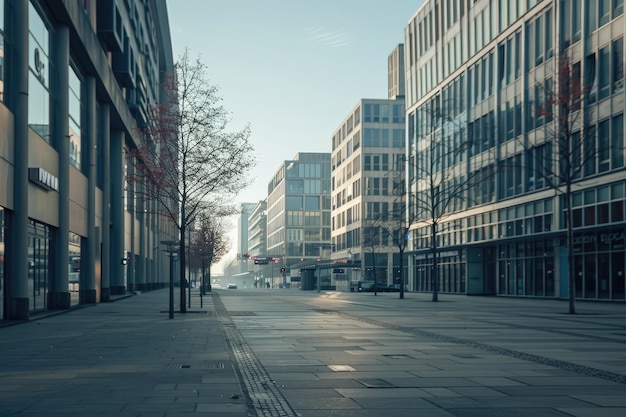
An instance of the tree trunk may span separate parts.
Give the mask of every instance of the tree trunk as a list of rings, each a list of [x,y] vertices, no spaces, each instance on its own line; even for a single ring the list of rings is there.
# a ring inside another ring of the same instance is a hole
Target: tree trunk
[[[432,280],[432,301],[437,303],[438,299],[438,274],[437,251],[436,238],[437,230],[436,223],[433,222],[431,229],[431,238],[432,262],[432,272],[431,276]]]
[[[571,182],[568,182],[566,186],[565,200],[566,208],[567,233],[568,259],[568,271],[569,293],[569,314],[575,314],[576,312],[575,304],[576,290],[576,284],[574,268],[573,242],[574,240],[573,231],[572,212],[571,189]]]
[[[185,280],[185,267],[186,263],[185,248],[186,222],[184,205],[183,203],[181,211],[181,218],[180,241],[179,251],[180,283],[180,313],[186,313]]]
[[[404,249],[400,248],[399,252],[400,264],[400,274],[399,278],[400,282],[400,293],[399,297],[400,299],[404,299],[404,273],[403,268],[404,270],[403,263],[403,255]]]

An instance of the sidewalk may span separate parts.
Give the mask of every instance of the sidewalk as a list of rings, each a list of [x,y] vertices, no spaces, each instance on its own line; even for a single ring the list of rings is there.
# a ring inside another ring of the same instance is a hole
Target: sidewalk
[[[0,415],[68,417],[131,416],[187,416],[208,417],[257,415],[250,413],[236,375],[222,329],[213,312],[213,300],[210,294],[203,297],[203,309],[197,292],[193,294],[191,306],[186,315],[175,312],[173,320],[168,319],[168,289],[144,293],[111,303],[102,304],[0,329]]]
[[[430,303],[428,294],[408,294],[406,300],[398,300],[396,293],[372,294],[243,289],[218,291],[203,298],[203,308],[195,290],[187,314],[175,312],[173,320],[168,319],[168,289],[164,289],[0,329],[0,416],[107,417],[379,417],[383,415],[441,417],[620,417],[626,414],[626,305],[611,303],[579,303],[579,315],[567,315],[564,303],[557,301],[444,295],[439,303]]]

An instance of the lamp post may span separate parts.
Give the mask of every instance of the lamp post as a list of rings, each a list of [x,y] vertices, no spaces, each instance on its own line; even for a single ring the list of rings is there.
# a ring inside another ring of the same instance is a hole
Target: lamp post
[[[173,261],[174,256],[178,253],[178,249],[176,249],[180,243],[177,241],[161,241],[161,244],[166,246],[165,252],[167,252],[170,258],[170,266],[169,289],[169,319],[173,319],[174,315],[174,280]]]

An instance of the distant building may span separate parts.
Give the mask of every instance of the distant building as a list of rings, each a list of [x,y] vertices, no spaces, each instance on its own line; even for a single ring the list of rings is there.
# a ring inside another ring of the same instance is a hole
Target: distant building
[[[420,173],[432,157],[428,144],[440,151],[446,143],[460,149],[456,156],[443,162],[439,172],[455,174],[442,187],[462,183],[465,176],[476,178],[476,184],[446,209],[443,221],[437,227],[438,290],[447,293],[568,298],[568,278],[573,272],[577,299],[624,300],[626,296],[626,186],[624,126],[624,1],[497,1],[449,2],[452,7],[441,7],[442,2],[426,1],[405,27],[407,120],[409,159],[416,162],[409,170],[410,195],[416,198],[431,190]],[[429,219],[416,211],[410,234],[410,288],[419,291],[433,291],[433,260]],[[566,143],[579,153],[572,159],[577,173],[572,196],[574,240],[573,271],[569,270],[567,259],[565,199],[549,182],[559,179],[550,174],[564,166],[559,147]],[[577,115],[566,141],[556,140],[556,124],[565,107],[550,105],[550,94],[557,82],[562,86],[572,85],[573,104],[568,110]],[[431,116],[434,108],[446,122],[433,127]],[[560,78],[565,67],[571,71],[570,83]],[[565,56],[569,61],[566,67],[559,66]]]
[[[238,273],[244,273],[252,270],[248,261],[248,257],[244,256],[248,253],[249,227],[249,217],[256,205],[255,203],[241,203],[238,218],[238,226],[237,230],[238,234],[238,239],[237,256],[239,264]]]
[[[268,185],[267,212],[267,255],[276,267],[272,269],[270,278],[273,286],[277,286],[297,281],[298,277],[291,277],[291,266],[305,260],[330,257],[330,174],[330,153],[297,153],[294,158],[283,162]],[[283,267],[285,272],[280,272]]]
[[[265,287],[266,283],[265,278],[268,266],[255,264],[254,260],[258,257],[266,256],[267,252],[267,200],[262,200],[257,203],[250,214],[248,220],[248,249],[246,258],[249,264],[249,270],[255,272],[255,282],[257,282],[257,286]]]
[[[360,280],[368,280],[388,284],[394,283],[401,267],[397,251],[390,234],[402,224],[402,188],[404,183],[405,137],[405,108],[403,78],[403,45],[399,45],[389,57],[389,99],[361,99],[332,135],[332,197],[331,201],[332,227],[331,235],[333,252],[331,257],[336,261],[360,261],[361,269],[339,269],[333,273],[333,284],[339,290],[349,290],[350,284]]]

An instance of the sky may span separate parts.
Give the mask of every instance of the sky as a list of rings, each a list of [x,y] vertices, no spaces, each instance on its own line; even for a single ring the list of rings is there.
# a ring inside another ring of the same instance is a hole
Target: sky
[[[290,160],[299,152],[331,152],[332,135],[361,98],[387,98],[387,57],[397,45],[404,42],[404,29],[424,0],[166,0],[175,62],[187,47],[192,58],[197,57],[208,66],[209,82],[218,87],[223,106],[231,115],[230,129],[237,131],[249,124],[251,131],[250,140],[258,163],[234,201],[255,203],[267,197],[267,185],[285,159]]]

